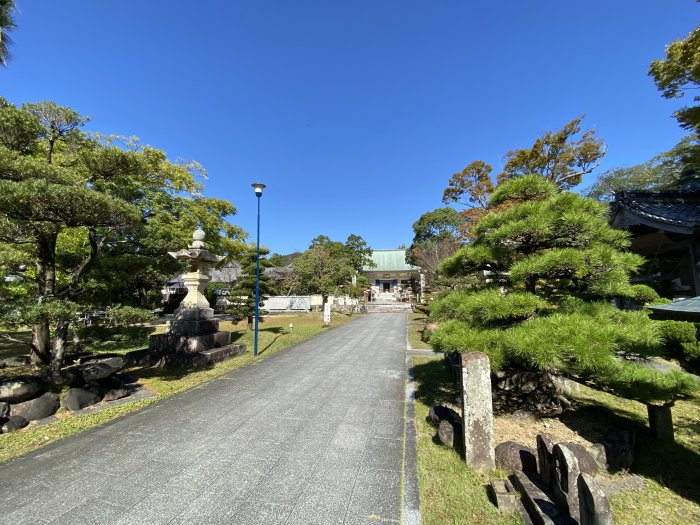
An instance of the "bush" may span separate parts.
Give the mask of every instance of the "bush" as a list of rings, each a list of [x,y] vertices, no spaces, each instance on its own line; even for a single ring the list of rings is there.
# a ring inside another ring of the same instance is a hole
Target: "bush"
[[[654,323],[657,327],[664,342],[672,349],[680,349],[683,343],[694,343],[696,340],[696,328],[694,323],[682,321],[673,321],[668,320],[664,321],[657,321]]]
[[[462,322],[455,320],[448,320],[441,324],[439,328],[430,337],[430,343],[436,351],[446,353],[473,351],[479,351],[485,353],[489,357],[492,370],[497,371],[502,368],[505,362],[502,343],[503,331],[497,329],[489,330],[480,330],[472,328]]]

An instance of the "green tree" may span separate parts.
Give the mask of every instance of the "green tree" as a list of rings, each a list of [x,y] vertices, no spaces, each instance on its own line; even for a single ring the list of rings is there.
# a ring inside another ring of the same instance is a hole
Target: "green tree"
[[[616,192],[623,190],[666,190],[678,187],[684,169],[693,168],[700,173],[700,159],[697,155],[700,144],[696,135],[688,135],[670,150],[659,154],[648,161],[628,168],[620,167],[611,169],[601,174],[586,194],[590,197],[605,201],[610,201]]]
[[[9,49],[13,42],[8,33],[15,28],[14,18],[15,4],[14,0],[0,0],[0,64],[5,68],[7,61],[11,56]]]
[[[230,291],[229,300],[232,304],[225,311],[241,319],[247,319],[247,330],[252,330],[255,311],[256,268],[257,246],[251,243],[246,250],[238,259],[241,264],[241,275],[235,285]],[[272,289],[272,284],[269,275],[265,274],[264,269],[273,266],[265,256],[270,252],[267,248],[260,247],[259,293],[260,301],[259,307],[259,316],[263,316],[266,312],[260,308],[265,296],[270,296]]]
[[[598,166],[606,151],[603,141],[599,138],[594,130],[581,131],[581,124],[583,116],[574,119],[565,125],[561,130],[549,131],[537,139],[531,148],[510,151],[504,156],[507,162],[498,178],[499,181],[535,174],[554,184],[560,190],[567,190],[579,184],[582,180],[583,176],[591,172]]]
[[[158,260],[167,258],[166,250],[186,246],[196,225],[201,224],[215,245],[234,248],[243,234],[241,229],[227,224],[223,218],[236,212],[228,202],[200,197],[202,186],[196,177],[202,174],[200,166],[194,163],[171,163],[162,151],[128,141],[125,147],[117,147],[114,138],[88,135],[79,129],[88,120],[72,109],[47,102],[25,105],[20,108],[1,100],[0,109],[0,240],[8,256],[1,259],[3,273],[14,272],[20,260],[24,267],[24,302],[18,300],[13,306],[15,317],[32,324],[31,354],[34,363],[60,367],[65,353],[69,327],[78,310],[111,304],[127,294],[112,294],[139,273],[144,278],[159,279]],[[161,284],[151,281],[151,287]]]
[[[493,369],[542,370],[563,373],[588,380],[624,396],[645,401],[668,401],[696,389],[697,385],[687,376],[677,373],[663,374],[618,357],[658,355],[664,351],[660,335],[644,312],[618,310],[609,303],[615,297],[636,297],[647,290],[630,284],[629,277],[643,262],[642,258],[627,251],[628,235],[607,225],[607,205],[569,192],[561,192],[555,184],[533,174],[501,183],[492,194],[489,206],[510,205],[487,215],[475,226],[475,239],[444,262],[441,270],[455,277],[482,269],[491,271],[491,286],[479,292],[458,291],[437,302],[431,309],[431,316],[444,321],[430,342],[440,351],[459,351],[471,348],[484,351],[491,357]]]
[[[700,25],[685,38],[674,42],[666,47],[666,58],[652,61],[648,74],[652,77],[657,87],[665,98],[683,98],[692,90],[697,90],[700,86]],[[700,134],[700,105],[686,106],[676,111],[674,115],[682,127]],[[700,95],[696,95],[691,98],[694,103],[700,102]]]
[[[309,248],[293,261],[293,267],[298,279],[296,289],[296,293],[319,293],[323,295],[325,304],[328,295],[342,291],[352,293],[351,285],[352,279],[364,266],[372,264],[371,257],[372,251],[360,236],[351,234],[345,243],[330,240],[327,236],[321,235],[313,239]]]
[[[411,245],[407,252],[407,263],[419,266],[425,271],[427,281],[431,282],[441,262],[455,252],[461,244],[460,239],[460,228],[464,221],[462,216],[454,208],[444,207],[423,214],[413,225],[414,237]]]

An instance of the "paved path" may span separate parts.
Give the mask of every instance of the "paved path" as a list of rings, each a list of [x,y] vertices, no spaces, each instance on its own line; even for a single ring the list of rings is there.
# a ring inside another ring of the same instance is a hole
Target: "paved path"
[[[373,314],[361,318],[303,344],[109,424],[48,447],[0,468],[0,523],[151,524],[282,524],[349,525],[397,523],[401,520],[404,447],[406,380],[406,314]],[[412,471],[412,437],[409,432],[407,463]],[[407,486],[415,473],[406,471]]]

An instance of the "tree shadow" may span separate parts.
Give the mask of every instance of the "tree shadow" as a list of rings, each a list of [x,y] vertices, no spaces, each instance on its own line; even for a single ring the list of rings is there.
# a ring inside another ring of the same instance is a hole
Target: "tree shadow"
[[[583,437],[593,442],[599,442],[608,429],[616,427],[632,427],[636,432],[636,442],[631,472],[638,474],[651,479],[686,499],[700,503],[700,485],[698,481],[698,472],[700,472],[700,454],[679,443],[660,442],[654,438],[644,420],[637,414],[621,408],[612,409],[600,403],[591,401],[575,410],[567,411],[559,417],[560,421]],[[686,429],[690,432],[700,432],[700,421],[695,421],[680,423],[674,422],[676,429]]]
[[[430,407],[437,404],[458,404],[460,392],[458,386],[454,381],[448,364],[442,359],[437,359],[421,364],[417,364],[413,366],[413,375],[416,383],[415,396],[416,400]]]
[[[259,326],[259,334],[264,333],[281,334],[285,333],[285,327],[266,327],[260,328]],[[247,334],[254,333],[254,330],[243,332],[232,332],[231,337],[231,343],[237,342],[241,339]]]

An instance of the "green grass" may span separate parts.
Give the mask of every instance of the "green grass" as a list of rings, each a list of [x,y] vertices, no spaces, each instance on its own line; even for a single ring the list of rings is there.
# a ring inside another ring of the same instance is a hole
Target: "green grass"
[[[649,434],[646,408],[643,404],[584,387],[579,397],[582,402],[606,407],[637,426],[637,440],[632,471],[646,478],[646,486],[642,491],[621,493],[611,499],[616,525],[658,524],[669,525],[685,525],[691,523],[700,523],[700,446],[700,397],[677,402],[672,410],[676,442],[672,443],[659,443]]]
[[[248,364],[262,360],[284,349],[302,342],[314,336],[351,321],[356,317],[340,314],[333,314],[330,326],[324,326],[322,313],[271,316],[259,325],[259,348],[257,358],[252,356],[253,332],[246,332],[245,323],[233,324],[229,322],[221,322],[220,329],[232,331],[232,342],[248,345],[248,353],[216,364],[209,368],[190,372],[145,368],[133,369],[128,372],[139,378],[141,383],[154,392],[157,396],[144,400],[140,400],[109,408],[99,412],[75,416],[62,409],[57,414],[59,421],[43,426],[29,427],[17,432],[0,435],[0,463],[13,459],[53,442],[69,437],[112,420],[139,409],[159,400],[190,389],[212,379],[219,377]],[[110,353],[117,346],[110,346]],[[145,342],[137,347],[145,347]],[[288,326],[293,323],[293,329]]]
[[[422,336],[425,324],[427,321],[427,316],[422,313],[413,313],[409,315],[408,324],[408,337],[409,343],[412,349],[431,349],[430,345],[422,340]]]
[[[431,406],[438,403],[453,402],[458,393],[456,386],[443,359],[431,358],[415,358],[413,362],[416,387],[415,417],[418,437],[418,468],[422,522],[426,525],[469,525],[473,524],[494,525],[514,525],[523,523],[519,515],[501,515],[487,496],[486,485],[491,478],[502,477],[501,473],[493,472],[491,477],[479,474],[469,469],[456,451],[437,444],[432,440],[437,431],[426,419]]]

